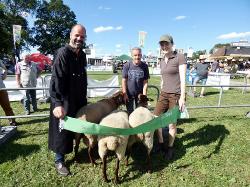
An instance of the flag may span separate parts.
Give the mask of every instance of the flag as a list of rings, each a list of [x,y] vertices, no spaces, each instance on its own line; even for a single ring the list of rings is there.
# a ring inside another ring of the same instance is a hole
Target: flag
[[[144,47],[145,39],[147,32],[143,31],[139,31],[139,45],[140,47]]]
[[[14,45],[19,44],[20,44],[21,38],[21,27],[23,26],[19,25],[13,25],[13,33]]]

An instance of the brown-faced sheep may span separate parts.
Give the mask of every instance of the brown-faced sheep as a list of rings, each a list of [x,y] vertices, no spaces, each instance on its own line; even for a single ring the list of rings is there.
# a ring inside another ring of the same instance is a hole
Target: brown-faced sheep
[[[119,162],[124,158],[126,150],[128,139],[129,136],[117,135],[111,135],[109,136],[98,136],[98,152],[101,159],[102,159],[103,167],[102,166],[103,177],[106,182],[108,182],[111,180],[108,180],[106,172],[107,166],[107,157],[108,151],[114,151],[116,154],[117,158],[116,162],[115,177],[115,183],[119,182],[118,170],[119,172]],[[130,128],[128,120],[128,116],[127,112],[121,111],[116,111],[103,118],[100,124],[103,125],[116,128]]]
[[[89,104],[81,108],[77,113],[76,118],[90,122],[98,124],[101,120],[101,119],[109,114],[113,111],[117,109],[120,105],[124,104],[123,95],[124,94],[120,91],[113,95],[109,98],[106,98],[99,101],[95,103]],[[74,151],[75,149],[75,158],[77,158],[77,155],[81,138],[83,138],[83,142],[88,146],[88,153],[90,161],[92,164],[96,164],[95,160],[93,158],[93,149],[94,147],[97,143],[97,135],[93,135],[83,134],[76,133],[75,140],[75,146]]]
[[[132,128],[136,127],[153,119],[154,117],[154,115],[146,108],[148,99],[147,96],[140,94],[138,97],[139,101],[138,103],[139,107],[137,108],[130,114],[129,119],[129,123],[131,128]],[[129,138],[129,140],[127,150],[127,154],[126,165],[128,164],[128,160],[131,152],[132,145],[137,142],[142,142],[147,149],[147,154],[148,172],[151,173],[152,171],[152,167],[150,154],[153,147],[153,141],[154,131],[150,132],[147,132],[142,134],[132,135]]]

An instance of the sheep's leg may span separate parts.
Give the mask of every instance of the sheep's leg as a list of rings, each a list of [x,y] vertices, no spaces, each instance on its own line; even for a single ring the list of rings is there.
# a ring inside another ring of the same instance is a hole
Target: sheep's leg
[[[149,152],[147,155],[147,157],[148,171],[148,173],[152,173],[152,162],[151,157]]]
[[[103,179],[104,177],[105,182],[110,182],[110,180],[108,180],[106,172],[107,166],[106,168],[107,164],[107,155],[104,155],[103,160],[102,158],[103,165],[102,169],[103,175]]]
[[[81,134],[77,133],[75,135],[75,148],[74,146],[75,158],[73,159],[77,160],[77,156],[80,142],[81,138]]]
[[[93,147],[89,146],[88,149],[88,154],[90,161],[92,165],[97,165],[97,164],[94,159],[93,152]]]
[[[127,148],[126,158],[125,163],[126,166],[128,166],[129,157],[131,156],[131,147],[129,148]]]
[[[119,167],[119,162],[120,162],[118,158],[116,159],[116,163],[115,176],[115,182],[114,180],[115,184],[116,184],[120,183],[119,176],[118,177]]]

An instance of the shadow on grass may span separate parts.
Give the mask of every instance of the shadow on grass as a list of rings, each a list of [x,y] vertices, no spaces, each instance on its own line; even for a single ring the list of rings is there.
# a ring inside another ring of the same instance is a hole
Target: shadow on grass
[[[191,133],[189,133],[180,138],[176,140],[175,144],[176,149],[176,153],[175,157],[173,161],[181,158],[186,154],[186,150],[189,148],[193,147],[200,146],[208,145],[214,142],[218,141],[217,145],[214,148],[207,156],[203,157],[203,159],[205,159],[209,158],[214,154],[218,154],[220,150],[222,144],[226,136],[230,134],[228,130],[226,129],[224,125],[209,125],[209,124]],[[187,167],[192,164],[185,164],[187,165],[177,167],[180,168]],[[182,143],[186,141],[190,142],[189,143],[185,145]]]
[[[37,136],[45,135],[48,134],[48,130],[39,130],[35,132],[30,131],[26,132],[28,131],[20,131],[19,129],[17,136],[16,135],[15,139],[20,139],[32,136],[32,137]]]
[[[178,125],[176,126],[179,126],[185,123],[192,123],[197,121],[197,118],[184,118],[182,119],[178,119]],[[178,133],[178,132],[177,131],[177,133]]]
[[[76,160],[72,159],[73,160],[68,160],[68,163],[66,163],[70,165],[74,162],[81,164],[84,163],[88,164],[92,165],[91,164],[88,154],[88,148],[86,147],[82,148],[79,148],[79,149]],[[95,146],[93,150],[93,158],[95,161],[99,159],[100,158],[98,152],[98,146]],[[99,164],[98,162],[97,164]]]
[[[26,157],[36,152],[40,149],[40,146],[38,145],[32,144],[34,145],[29,145],[13,143],[13,141],[17,138],[13,138],[7,143],[3,143],[5,144],[1,145],[0,158],[0,164],[6,162],[10,161],[14,161],[16,158],[21,157],[25,158]],[[20,131],[18,136],[21,136],[22,132],[20,134]]]
[[[163,153],[154,154],[151,156],[152,160],[153,172],[157,172],[162,170],[167,167],[170,163],[182,158],[186,153],[188,149],[192,147],[208,145],[215,142],[218,142],[214,149],[203,158],[204,159],[210,158],[214,154],[218,154],[220,150],[222,144],[226,136],[229,135],[229,131],[225,127],[224,125],[209,125],[209,124],[191,133],[186,134],[180,138],[176,138],[175,145],[175,155],[173,160],[169,161],[165,160]],[[146,148],[141,144],[135,144],[132,149],[132,155],[131,153],[132,160],[130,157],[129,164],[129,168],[126,173],[123,177],[123,181],[130,181],[140,177],[147,172],[146,153]],[[190,166],[191,164],[187,163],[187,164],[177,167],[180,168],[185,168]],[[184,133],[184,130],[180,128],[177,128],[178,134]],[[184,142],[190,142],[184,146],[183,144]],[[164,139],[167,139],[166,135],[164,135]],[[131,173],[135,174],[132,176],[129,174]]]
[[[213,95],[217,95],[221,92],[217,91],[213,91],[215,92],[207,92],[206,91],[205,96]]]
[[[30,125],[36,123],[48,123],[49,122],[49,118],[47,117],[43,117],[41,118],[30,118],[30,120],[26,120],[25,122],[20,122],[20,125],[26,125],[26,124]]]

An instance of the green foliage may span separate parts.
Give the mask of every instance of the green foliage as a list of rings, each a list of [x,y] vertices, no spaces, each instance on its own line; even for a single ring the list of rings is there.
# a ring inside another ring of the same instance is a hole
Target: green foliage
[[[12,15],[20,15],[25,12],[28,13],[33,13],[37,10],[36,9],[40,2],[39,0],[3,0],[6,6],[6,10]]]
[[[76,17],[74,13],[68,6],[64,5],[62,0],[51,0],[50,2],[44,1],[38,9],[37,12],[36,19],[33,30],[34,34],[34,39],[31,44],[39,47],[38,50],[45,54],[54,54],[56,50],[65,44],[68,43],[69,35],[72,26],[77,23],[76,21]]]
[[[13,41],[13,30],[12,25],[22,25],[21,41],[20,46],[24,46],[28,43],[30,31],[28,27],[28,23],[26,19],[22,16],[24,12],[29,13],[34,13],[34,10],[35,11],[39,1],[35,0],[30,0],[26,1],[22,0],[4,0],[4,1],[0,3],[0,42],[1,40],[0,47],[0,54],[1,56],[6,55],[11,56],[15,55],[13,53],[14,46]]]
[[[226,44],[217,43],[219,44],[215,44],[213,48],[208,52],[211,54],[213,54],[214,50],[218,48],[230,46],[230,43],[224,43]]]
[[[199,56],[202,55],[206,54],[206,50],[200,50],[195,52],[194,51],[192,58],[192,60],[199,59]]]
[[[129,56],[125,54],[123,54],[121,55],[114,60],[118,60],[127,61],[131,60],[133,59]]]

